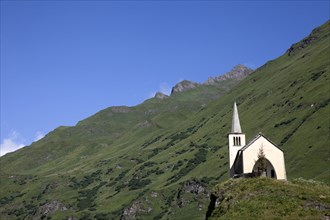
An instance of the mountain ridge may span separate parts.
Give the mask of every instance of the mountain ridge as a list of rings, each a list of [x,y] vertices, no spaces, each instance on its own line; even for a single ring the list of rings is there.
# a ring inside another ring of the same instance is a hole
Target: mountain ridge
[[[222,75],[214,77],[210,77],[204,84],[209,85],[213,85],[219,82],[229,79],[237,79],[235,80],[243,79],[249,75],[253,73],[253,69],[252,69],[241,64],[237,64],[239,65],[234,66],[230,71]]]
[[[252,69],[241,64],[238,64],[235,66],[229,71],[225,73],[215,77],[209,77],[208,80],[202,83],[198,83],[188,80],[184,80],[176,84],[172,89],[171,94],[178,92],[182,92],[187,90],[196,88],[203,85],[218,85],[218,83],[223,81],[230,80],[241,80],[243,79],[253,72],[253,70]]]

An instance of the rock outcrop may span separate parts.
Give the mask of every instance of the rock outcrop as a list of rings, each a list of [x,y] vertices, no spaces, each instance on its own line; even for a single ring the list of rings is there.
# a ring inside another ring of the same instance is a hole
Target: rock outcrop
[[[200,84],[190,81],[186,80],[184,80],[174,86],[172,89],[171,95],[172,94],[178,92],[182,92],[188,90],[193,89],[199,86]]]
[[[208,85],[214,85],[222,81],[224,81],[230,79],[236,79],[240,80],[246,77],[253,72],[253,70],[241,64],[238,64],[230,71],[223,75],[215,77],[211,77],[203,84]]]
[[[130,108],[126,106],[113,106],[115,107],[111,107],[112,112],[115,113],[126,113],[130,112]]]
[[[137,128],[146,128],[151,126],[152,124],[150,121],[146,120],[136,125]]]
[[[169,96],[163,93],[159,92],[157,92],[154,97],[155,98],[160,99],[164,99],[169,98]]]
[[[54,212],[59,211],[64,211],[68,209],[60,202],[61,201],[55,200],[50,202],[49,202],[39,207],[39,214],[43,216],[54,213]]]
[[[148,213],[152,211],[152,210],[151,206],[140,201],[137,200],[132,203],[131,204],[129,207],[125,208],[120,218],[122,220],[131,220],[138,219],[138,216],[144,213]]]
[[[294,54],[298,51],[304,48],[305,48],[313,42],[318,39],[318,33],[322,30],[319,28],[315,28],[310,35],[305,38],[301,41],[297,43],[291,45],[291,46],[287,51],[288,56],[290,56]]]
[[[208,191],[205,186],[201,181],[193,179],[193,180],[188,181],[184,183],[181,189],[181,192],[188,193],[199,194],[203,194],[208,195],[209,192]]]
[[[177,205],[181,208],[191,203],[196,203],[196,209],[197,207],[199,211],[201,211],[203,207],[202,208],[203,201],[207,200],[209,197],[209,191],[206,187],[201,181],[194,179],[192,180],[186,181],[182,186],[177,195]]]

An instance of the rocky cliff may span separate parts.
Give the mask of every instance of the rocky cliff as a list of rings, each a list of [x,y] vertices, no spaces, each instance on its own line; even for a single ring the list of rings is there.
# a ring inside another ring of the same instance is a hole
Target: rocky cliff
[[[159,92],[157,92],[154,97],[155,98],[160,99],[164,99],[169,98],[169,96],[163,93]]]
[[[223,75],[222,75],[215,77],[211,77],[203,84],[210,85],[214,85],[222,81],[230,79],[238,79],[240,80],[246,77],[253,72],[253,70],[241,64],[238,64],[230,71]]]
[[[184,80],[175,85],[172,89],[171,94],[178,92],[182,92],[190,89],[193,89],[199,86],[200,84],[190,81],[186,80]]]

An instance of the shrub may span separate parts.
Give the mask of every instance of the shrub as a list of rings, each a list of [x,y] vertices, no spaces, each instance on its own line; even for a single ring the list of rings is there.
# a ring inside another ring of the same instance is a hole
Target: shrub
[[[288,119],[290,120],[283,121],[274,125],[275,128],[280,126],[289,124],[297,118],[291,118],[293,119]]]
[[[96,213],[98,214],[94,215],[94,218],[98,220],[108,220],[109,218],[107,213]]]
[[[192,170],[200,164],[206,161],[207,151],[207,150],[203,148],[199,148],[198,152],[195,155],[194,153],[194,158],[190,159],[187,163],[187,165],[183,168],[176,174],[168,179],[169,182],[166,185],[173,183],[177,181],[182,177],[186,175]],[[207,144],[206,146],[203,147],[207,147]]]
[[[157,175],[163,174],[164,172],[164,171],[158,168],[155,173]]]
[[[106,184],[106,182],[102,182],[97,186],[96,186],[91,189],[82,190],[78,192],[79,194],[78,199],[77,197],[78,204],[77,202],[77,207],[81,210],[88,208],[93,208],[95,205],[94,201],[97,194],[97,192],[102,186]]]
[[[177,163],[177,164],[174,165],[172,169],[172,171],[176,170],[183,165],[183,161],[181,160],[180,159]]]
[[[126,174],[127,174],[129,170],[128,170],[121,172],[115,179],[115,181],[119,181],[124,178]]]
[[[128,186],[130,190],[134,190],[142,188],[151,183],[151,180],[149,179],[138,179],[134,178],[130,180],[128,184]]]
[[[318,72],[312,73],[311,78],[313,81],[316,81],[319,77],[323,75],[323,73],[327,72],[323,70],[324,71],[320,71]]]

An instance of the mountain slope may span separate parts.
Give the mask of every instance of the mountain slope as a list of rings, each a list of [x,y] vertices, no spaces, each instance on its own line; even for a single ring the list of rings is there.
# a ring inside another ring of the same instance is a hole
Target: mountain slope
[[[35,143],[30,147],[21,149],[13,155],[9,154],[2,158],[4,162],[2,165],[4,170],[13,171],[17,173],[35,172],[34,168],[41,170],[40,165],[52,162],[56,159],[64,160],[63,156],[68,156],[76,151],[84,157],[88,154],[96,153],[104,147],[112,146],[110,150],[115,149],[117,144],[122,145],[126,140],[131,139],[134,141],[143,135],[142,140],[144,143],[148,138],[148,136],[153,137],[152,132],[156,132],[170,131],[174,125],[176,126],[187,119],[190,113],[194,113],[205,107],[208,103],[221,96],[231,88],[235,86],[245,75],[241,78],[238,74],[239,78],[229,79],[220,84],[213,86],[193,83],[199,87],[195,89],[189,89],[185,87],[186,81],[181,82],[174,86],[173,90],[178,87],[184,87],[183,91],[175,91],[169,99],[164,100],[157,97],[147,100],[143,103],[134,107],[120,106],[107,108],[88,118],[79,122],[76,126],[70,127],[60,127],[50,133],[43,139]],[[246,67],[240,70],[244,73],[253,71]],[[91,146],[97,149],[97,151],[89,152]]]
[[[1,168],[1,190],[1,216],[11,218],[15,216],[19,218],[35,216],[49,216],[62,219],[71,217],[86,219],[90,218],[107,219],[115,218],[130,219],[138,217],[148,219],[197,219],[204,218],[207,210],[210,188],[219,182],[228,179],[228,163],[227,134],[230,130],[233,101],[237,101],[243,131],[251,138],[260,131],[284,149],[288,178],[304,177],[323,181],[329,183],[329,98],[329,22],[314,30],[310,36],[293,46],[283,55],[277,59],[269,62],[241,81],[233,79],[221,81],[215,85],[200,85],[195,88],[173,93],[169,98],[164,99],[152,98],[135,107],[110,107],[80,122],[75,127],[61,127],[50,133],[46,137],[30,146],[0,158]]]

